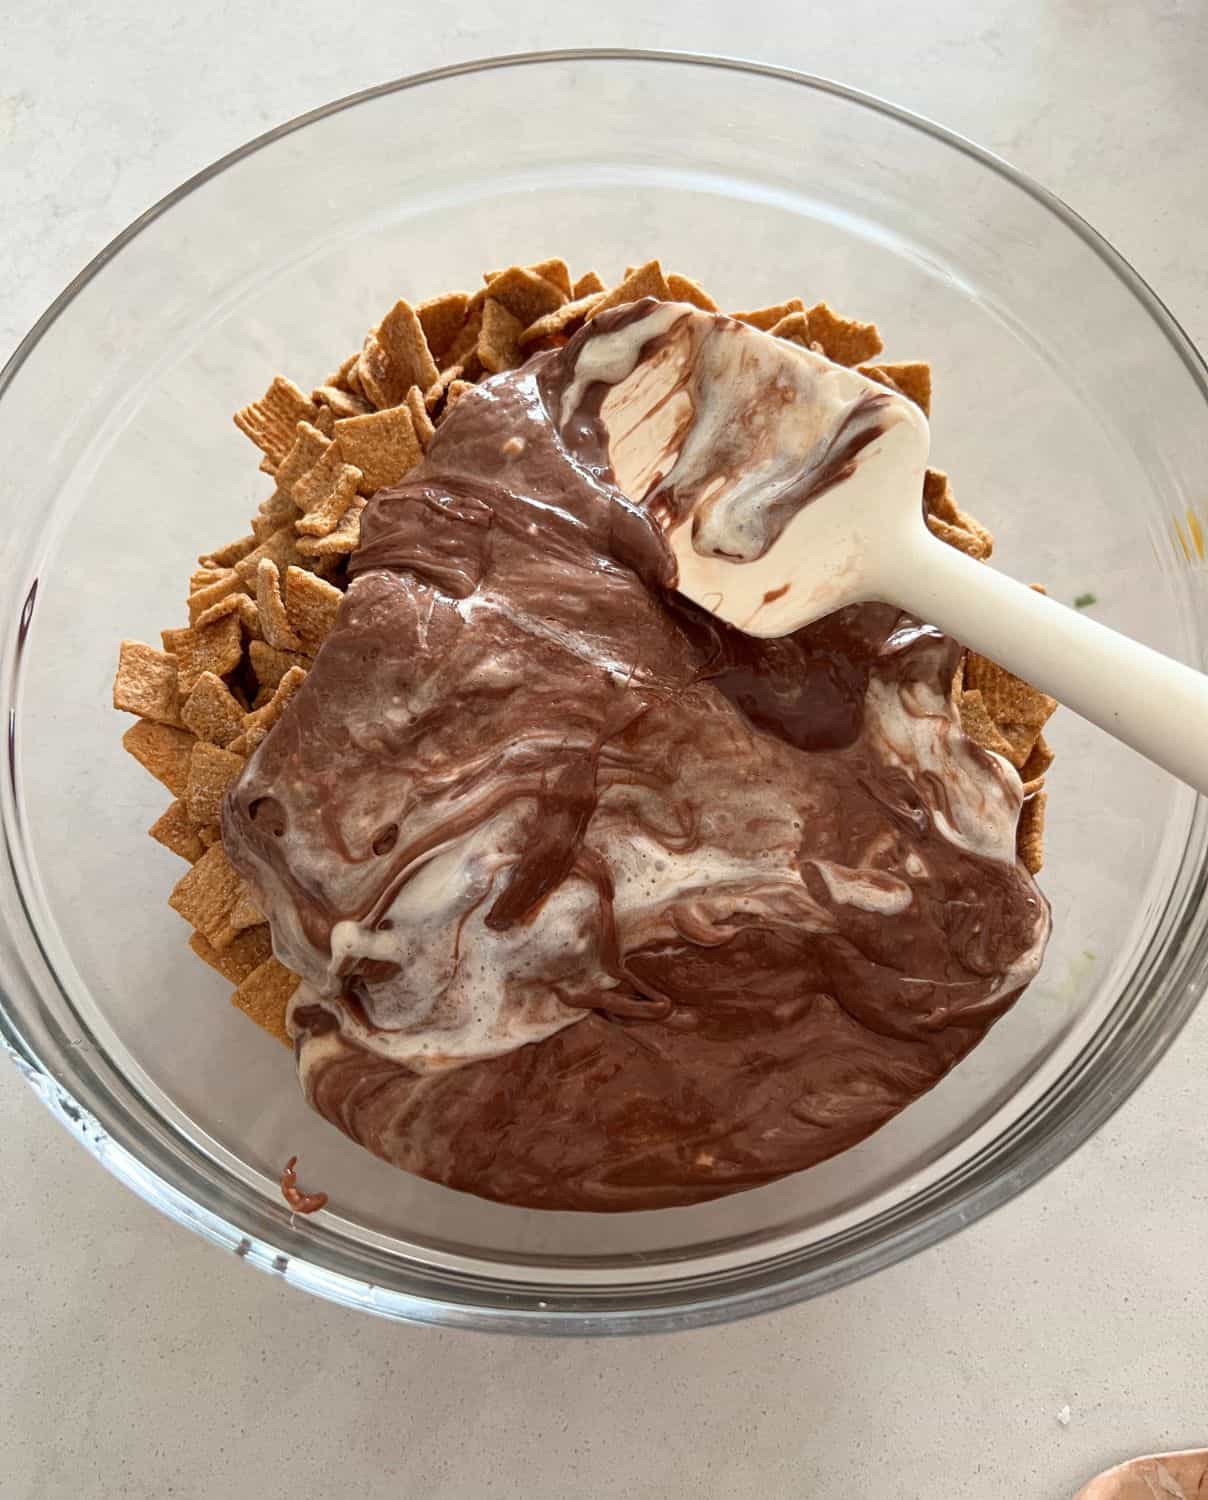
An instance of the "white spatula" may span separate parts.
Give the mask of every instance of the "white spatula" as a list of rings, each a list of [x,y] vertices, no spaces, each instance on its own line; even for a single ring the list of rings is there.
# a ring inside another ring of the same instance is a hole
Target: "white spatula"
[[[921,496],[929,449],[929,424],[914,402],[814,352],[715,316],[661,303],[652,315],[655,356],[626,358],[625,340],[636,350],[638,329],[632,326],[593,347],[579,386],[607,369],[612,387],[601,409],[614,473],[624,492],[659,515],[679,564],[678,589],[717,616],[754,635],[780,637],[846,604],[877,600],[898,606],[1019,675],[1202,792],[1208,793],[1208,677],[1049,599],[935,538],[924,523]]]

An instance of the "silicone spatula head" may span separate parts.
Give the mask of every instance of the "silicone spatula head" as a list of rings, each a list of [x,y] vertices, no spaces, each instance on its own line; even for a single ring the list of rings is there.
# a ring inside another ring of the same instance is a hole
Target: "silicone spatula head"
[[[817,354],[724,317],[685,306],[647,301],[611,311],[604,327],[574,347],[574,379],[562,395],[561,421],[571,420],[589,386],[611,469],[624,495],[657,522],[675,557],[678,589],[710,612],[753,636],[783,636],[846,604],[875,600],[892,604],[1041,689],[1208,795],[1208,676],[1056,603],[935,537],[926,525],[921,503],[930,436],[922,412],[905,397]]]
[[[584,346],[563,410],[575,408],[588,384],[604,380],[609,388],[600,410],[612,470],[623,493],[657,519],[676,557],[678,590],[712,613],[755,636],[784,635],[847,603],[877,597],[877,559],[889,536],[904,524],[921,525],[922,490],[929,448],[929,428],[921,409],[902,395],[813,351],[725,317],[680,304],[649,302],[637,316]]]

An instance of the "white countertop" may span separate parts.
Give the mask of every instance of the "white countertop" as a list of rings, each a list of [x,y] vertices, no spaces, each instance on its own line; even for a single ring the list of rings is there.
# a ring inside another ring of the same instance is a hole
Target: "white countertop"
[[[726,1329],[621,1342],[544,1342],[450,1334],[377,1322],[304,1297],[178,1229],[115,1183],[56,1126],[11,1068],[0,1067],[0,1176],[4,1196],[0,1288],[0,1497],[399,1494],[411,1497],[856,1497],[1064,1500],[1094,1471],[1133,1453],[1208,1443],[1208,1012],[1203,1009],[1144,1087],[1072,1161],[996,1215],[913,1261],[818,1302]],[[455,6],[267,0],[192,6],[161,0],[46,0],[4,10],[0,77],[0,359],[75,272],[134,216],[192,172],[271,124],[381,79],[476,55],[575,44],[677,47],[746,55],[825,74],[897,100],[994,148],[1065,197],[1133,262],[1201,346],[1208,345],[1208,13],[1198,0],[921,0],[914,8],[870,0],[747,0],[740,6],[615,0],[608,6],[462,0]]]

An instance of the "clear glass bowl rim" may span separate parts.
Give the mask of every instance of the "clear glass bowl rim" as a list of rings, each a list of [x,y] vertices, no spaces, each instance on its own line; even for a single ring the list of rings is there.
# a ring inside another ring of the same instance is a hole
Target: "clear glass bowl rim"
[[[1152,935],[1139,970],[1104,1026],[1043,1099],[977,1156],[928,1189],[885,1213],[794,1254],[735,1271],[652,1284],[578,1290],[416,1269],[391,1286],[318,1261],[311,1242],[273,1226],[254,1236],[188,1192],[189,1172],[164,1173],[147,1164],[139,1147],[154,1149],[155,1139],[134,1120],[102,1121],[63,1085],[18,1026],[14,997],[0,987],[0,1042],[50,1111],[116,1178],[164,1213],[250,1263],[328,1300],[402,1320],[483,1330],[573,1336],[681,1329],[757,1314],[835,1289],[934,1244],[1009,1200],[1063,1161],[1110,1117],[1165,1053],[1194,1008],[1208,964],[1208,923],[1199,914],[1208,893],[1208,814],[1201,798],[1193,815],[1174,892]],[[38,342],[100,270],[146,227],[226,168],[316,121],[386,95],[493,70],[568,63],[648,63],[729,71],[804,87],[880,114],[976,161],[1049,210],[1103,262],[1148,314],[1191,377],[1208,407],[1208,367],[1169,309],[1120,254],[1061,199],[997,156],[921,115],[821,76],[746,59],[673,51],[610,48],[546,50],[482,58],[431,69],[350,94],[268,130],[192,176],[140,215],[89,262],[39,318],[0,372],[0,401]],[[21,889],[13,842],[19,831],[4,817],[6,875]],[[7,772],[15,777],[10,723]],[[26,905],[26,918],[36,941],[36,926]]]

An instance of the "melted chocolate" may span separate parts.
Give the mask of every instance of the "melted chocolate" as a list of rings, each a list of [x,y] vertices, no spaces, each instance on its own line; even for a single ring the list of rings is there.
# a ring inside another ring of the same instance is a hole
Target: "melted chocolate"
[[[282,1171],[280,1182],[282,1196],[293,1212],[304,1214],[316,1213],[325,1207],[328,1201],[328,1196],[325,1192],[307,1193],[298,1186],[296,1173],[297,1155],[289,1159]]]
[[[569,414],[561,410],[591,340],[642,315],[642,304],[600,317],[567,346],[467,392],[441,425],[422,466],[367,507],[347,598],[310,674],[227,798],[223,840],[272,921],[277,955],[305,977],[289,1012],[301,1080],[310,1103],[368,1149],[424,1177],[504,1202],[556,1209],[625,1210],[698,1202],[797,1171],[857,1142],[930,1087],[976,1043],[1036,971],[1048,930],[1048,908],[1013,853],[1021,791],[1015,771],[965,738],[950,697],[959,647],[883,605],[853,607],[779,641],[746,637],[671,592],[675,570],[657,515],[626,499],[613,482],[600,412],[609,382],[589,382]],[[851,458],[850,433],[831,449],[836,473]]]

